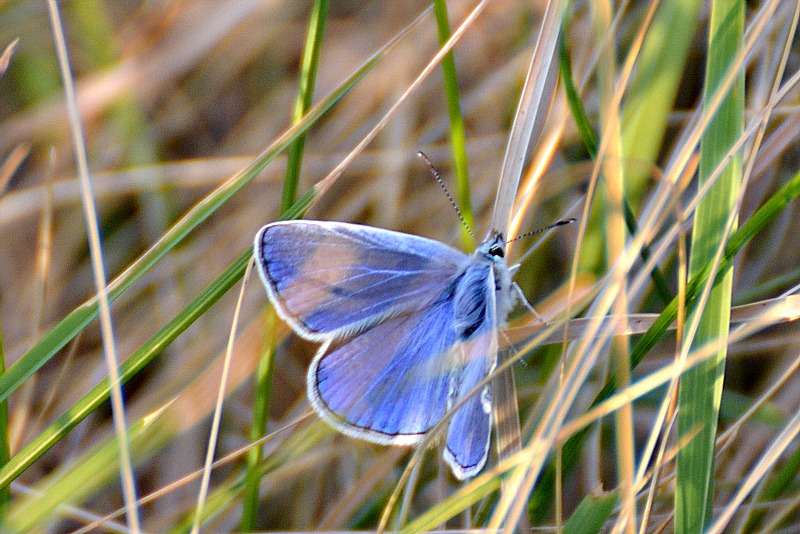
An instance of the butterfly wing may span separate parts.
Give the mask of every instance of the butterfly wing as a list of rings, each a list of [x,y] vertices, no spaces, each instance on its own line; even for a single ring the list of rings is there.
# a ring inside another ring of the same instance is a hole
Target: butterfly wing
[[[339,345],[325,344],[314,359],[308,372],[308,392],[312,405],[328,422],[341,431],[352,436],[383,444],[415,444],[445,414],[452,367],[452,352],[456,339],[454,324],[454,303],[449,290],[444,290],[425,310],[389,318]]]
[[[257,266],[271,300],[281,317],[289,323],[297,333],[311,340],[324,341],[349,336],[366,329],[392,316],[423,310],[445,288],[468,258],[463,253],[433,240],[372,227],[343,223],[311,221],[285,221],[264,226],[256,235],[254,249]]]

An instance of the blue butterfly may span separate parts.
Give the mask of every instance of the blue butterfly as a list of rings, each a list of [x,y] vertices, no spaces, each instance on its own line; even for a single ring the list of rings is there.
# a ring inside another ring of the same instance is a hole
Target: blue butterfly
[[[313,407],[331,425],[347,435],[381,444],[411,445],[417,442],[496,367],[498,346],[497,335],[516,299],[505,257],[506,241],[495,232],[470,256],[431,239],[372,227],[338,222],[290,221],[268,224],[255,236],[254,255],[270,300],[281,317],[302,337],[322,344],[307,374],[308,396]],[[462,480],[476,475],[487,462],[492,426],[491,391],[487,384],[479,395],[469,395],[449,421],[444,456],[456,478]]]

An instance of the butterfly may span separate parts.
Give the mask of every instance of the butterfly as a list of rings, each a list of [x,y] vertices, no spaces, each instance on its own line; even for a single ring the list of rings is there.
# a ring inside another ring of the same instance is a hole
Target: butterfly
[[[444,457],[458,480],[474,477],[486,464],[491,439],[492,405],[490,385],[483,386],[479,394],[466,395],[493,371],[497,363],[498,333],[516,299],[505,257],[506,240],[495,232],[471,255],[430,239],[374,227],[338,222],[300,220],[271,223],[260,229],[255,238],[254,253],[258,269],[273,307],[301,338],[322,343],[311,364],[307,376],[307,392],[311,405],[328,423],[345,434],[379,444],[414,445],[455,406],[459,405],[449,422],[444,443]]]

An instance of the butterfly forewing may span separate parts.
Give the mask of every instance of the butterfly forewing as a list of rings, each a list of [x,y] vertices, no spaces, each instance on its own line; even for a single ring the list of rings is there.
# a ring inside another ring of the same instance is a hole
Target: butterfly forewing
[[[256,263],[269,294],[279,313],[303,337],[321,341],[353,334],[379,322],[391,315],[419,311],[427,307],[469,257],[464,254],[434,240],[354,224],[306,221],[288,221],[267,225],[256,235],[255,244]]]

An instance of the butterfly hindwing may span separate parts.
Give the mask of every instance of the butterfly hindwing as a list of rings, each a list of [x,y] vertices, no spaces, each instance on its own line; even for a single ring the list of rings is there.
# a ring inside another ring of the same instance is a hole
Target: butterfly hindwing
[[[453,301],[445,292],[424,311],[389,318],[337,346],[323,346],[309,368],[308,389],[314,407],[340,430],[351,435],[379,443],[409,444],[417,442],[445,413],[452,369],[452,352],[456,339],[453,323]]]
[[[480,383],[493,371],[496,365],[497,344],[495,282],[492,268],[479,264],[474,264],[466,271],[456,298],[456,320],[457,334],[462,338],[456,349],[454,367],[450,380],[448,396],[448,408],[456,409],[448,426],[444,456],[455,476],[461,480],[474,476],[483,468],[487,460],[491,438],[491,419],[492,415],[491,390],[488,384],[480,387]]]
[[[266,225],[255,237],[256,263],[269,294],[279,313],[301,335],[309,339],[321,341],[345,337],[374,325],[391,315],[414,312],[424,309],[449,282],[468,256],[441,243],[428,239],[371,227],[344,223],[305,221],[287,221]]]

